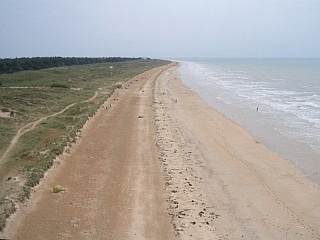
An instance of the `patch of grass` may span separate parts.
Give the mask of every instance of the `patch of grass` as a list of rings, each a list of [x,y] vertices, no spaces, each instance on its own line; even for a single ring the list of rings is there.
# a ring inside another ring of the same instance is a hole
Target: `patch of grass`
[[[16,211],[15,203],[11,200],[6,199],[8,198],[0,197],[0,231],[2,231],[3,230],[5,226],[5,222],[8,217]]]
[[[70,105],[75,104],[59,115],[47,118],[30,131],[21,136],[15,147],[7,156],[0,169],[0,200],[8,198],[23,202],[29,197],[31,188],[38,184],[45,172],[51,167],[56,156],[62,153],[63,149],[69,144],[76,141],[76,134],[83,126],[89,117],[93,116],[102,103],[110,96],[115,89],[121,86],[118,82],[123,82],[149,69],[170,63],[166,61],[154,60],[143,60],[130,62],[108,63],[45,69],[37,71],[26,71],[9,74],[0,74],[0,80],[5,87],[0,88],[0,109],[9,109],[17,113],[12,119],[0,118],[0,158],[19,129],[27,124],[58,112]],[[12,211],[12,201],[0,201],[0,231],[5,223],[6,215]],[[97,97],[91,102],[83,102],[92,97],[98,91]],[[7,180],[17,175],[20,180],[15,182]]]
[[[55,84],[51,84],[50,87],[53,88],[68,88],[69,90],[69,87],[67,85],[59,83],[53,83]]]

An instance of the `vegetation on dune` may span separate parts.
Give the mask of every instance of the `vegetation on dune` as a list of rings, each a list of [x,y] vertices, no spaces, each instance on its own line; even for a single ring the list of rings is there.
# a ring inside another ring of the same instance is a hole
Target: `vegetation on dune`
[[[141,58],[132,58],[110,57],[93,58],[81,57],[35,57],[31,58],[19,58],[9,59],[11,58],[0,59],[0,73],[12,73],[20,71],[31,70],[38,70],[47,68],[67,66],[79,65],[99,63],[120,62],[128,61],[141,60]]]
[[[101,104],[111,95],[114,90],[120,86],[119,82],[125,81],[140,73],[169,62],[157,60],[140,60],[133,61],[117,61],[111,62],[43,69],[36,71],[22,71],[11,73],[0,74],[0,81],[2,85],[0,89],[0,113],[10,113],[10,117],[0,117],[0,157],[1,159],[13,138],[17,134],[18,130],[28,125],[14,147],[0,163],[0,231],[5,225],[5,220],[15,209],[15,202],[23,201],[30,196],[31,188],[39,183],[45,172],[51,167],[56,156],[62,153],[65,148],[76,141],[78,133],[89,117],[93,116]]]

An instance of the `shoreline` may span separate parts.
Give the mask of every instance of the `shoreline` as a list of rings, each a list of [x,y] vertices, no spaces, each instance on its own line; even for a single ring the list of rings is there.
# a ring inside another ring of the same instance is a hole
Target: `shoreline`
[[[176,72],[168,76],[160,88],[166,93],[167,98],[162,98],[162,102],[167,102],[162,108],[167,110],[165,116],[171,116],[172,122],[166,126],[175,126],[175,132],[185,162],[192,165],[192,174],[193,182],[183,177],[178,185],[190,185],[196,188],[192,190],[200,196],[201,201],[194,200],[189,207],[188,200],[184,203],[188,205],[187,209],[194,209],[195,213],[189,215],[194,219],[191,224],[200,220],[202,231],[204,222],[212,239],[219,238],[239,239],[243,237],[247,239],[302,239],[316,239],[320,237],[320,229],[318,225],[320,214],[320,188],[310,180],[291,162],[274,153],[254,138],[243,128],[205,103],[199,96],[182,83]],[[183,162],[170,162],[170,158],[166,158],[167,166],[173,165],[169,179],[179,179],[179,174],[175,174],[176,171],[187,169]],[[180,226],[189,226],[184,231],[188,234],[194,234],[191,226],[182,221],[178,213],[173,221],[180,222]],[[198,205],[204,206],[211,211],[210,221],[203,221],[203,216],[207,216],[204,210],[199,211]],[[183,200],[183,194],[175,199]],[[180,193],[171,193],[172,198]],[[207,222],[213,227],[209,229]],[[180,151],[176,148],[176,154]],[[192,203],[197,203],[195,207]]]
[[[300,141],[284,134],[276,119],[270,118],[270,116],[264,116],[263,109],[259,108],[259,113],[254,108],[250,110],[246,109],[241,109],[218,100],[203,88],[203,86],[197,86],[189,82],[187,78],[185,79],[181,77],[181,72],[179,72],[179,76],[183,84],[185,84],[190,90],[195,92],[200,98],[214,109],[244,128],[251,135],[270,149],[269,150],[277,153],[283,157],[289,160],[301,170],[307,178],[314,182],[320,187],[320,171],[319,173],[320,165],[320,153],[318,152],[308,144]]]
[[[5,236],[0,237],[16,239],[41,239],[45,237],[55,239],[103,239],[107,237],[115,239],[252,239],[319,239],[320,235],[319,219],[320,215],[320,188],[309,180],[291,163],[272,152],[249,135],[247,131],[205,103],[201,98],[182,83],[178,76],[175,64],[171,65],[148,71],[128,81],[111,97],[88,123],[83,131],[80,139],[50,172],[33,194],[29,205],[21,207]],[[53,184],[60,184],[67,190],[56,194],[50,193]],[[112,108],[105,109],[112,102]]]
[[[213,104],[211,104],[204,100],[209,105],[214,109],[228,118],[235,122],[235,124],[239,125],[243,128],[252,136],[268,148],[269,150],[278,154],[282,157],[288,160],[299,168],[307,178],[316,183],[320,188],[320,161],[319,163],[320,155],[313,150],[308,144],[299,142],[296,140],[288,137],[278,131],[273,124],[269,122],[258,114],[253,110],[251,115],[244,115],[240,109],[234,108],[222,103],[216,103],[220,106],[218,111]],[[258,122],[254,120],[258,118]],[[197,93],[200,98],[202,97]]]

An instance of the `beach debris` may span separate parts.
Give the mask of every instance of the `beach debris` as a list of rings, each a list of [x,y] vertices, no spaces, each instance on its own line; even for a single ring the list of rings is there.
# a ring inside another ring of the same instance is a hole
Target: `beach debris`
[[[201,212],[200,210],[199,215],[201,218],[204,214],[204,212],[202,211]]]
[[[57,184],[58,185],[53,186],[52,191],[54,193],[58,193],[62,191],[66,191],[65,190],[62,186]]]

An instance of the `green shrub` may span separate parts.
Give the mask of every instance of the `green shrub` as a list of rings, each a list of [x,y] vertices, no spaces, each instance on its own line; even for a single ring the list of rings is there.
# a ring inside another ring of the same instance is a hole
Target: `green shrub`
[[[6,219],[12,214],[16,211],[15,203],[11,200],[9,200],[5,198],[1,197],[0,200],[0,231],[4,231],[3,230],[6,224]]]
[[[58,83],[54,83],[49,86],[52,88],[65,88],[69,89],[70,88],[66,85]]]

